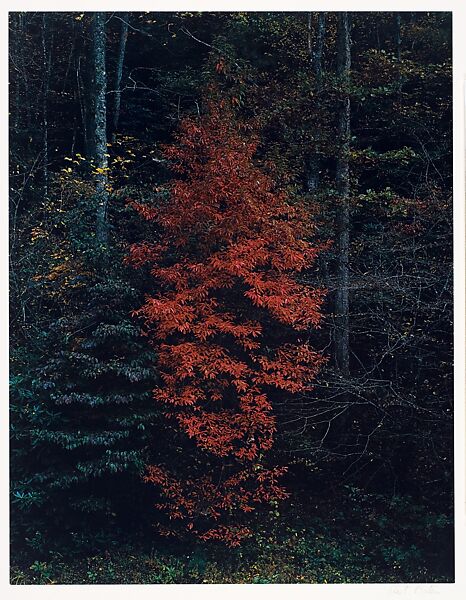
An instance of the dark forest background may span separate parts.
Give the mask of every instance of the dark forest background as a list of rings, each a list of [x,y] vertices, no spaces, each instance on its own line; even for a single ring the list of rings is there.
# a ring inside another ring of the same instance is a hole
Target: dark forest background
[[[451,15],[446,13],[9,13],[10,105],[11,524],[13,583],[90,583],[451,581],[453,577],[452,175]],[[154,206],[163,201],[163,186],[174,176],[160,147],[172,141],[182,118],[203,116],[208,101],[221,98],[239,119],[252,124],[259,137],[256,163],[272,172],[277,186],[310,211],[320,240],[332,240],[307,276],[309,284],[327,289],[321,328],[310,333],[313,345],[328,358],[310,395],[275,405],[278,425],[272,456],[275,464],[288,466],[285,484],[292,497],[247,517],[256,534],[238,548],[228,549],[220,543],[161,537],[157,532],[156,488],[142,481],[145,466],[183,446],[169,432],[151,390],[159,381],[155,352],[132,313],[155,288],[151,276],[124,263],[130,245],[155,235],[126,200]]]

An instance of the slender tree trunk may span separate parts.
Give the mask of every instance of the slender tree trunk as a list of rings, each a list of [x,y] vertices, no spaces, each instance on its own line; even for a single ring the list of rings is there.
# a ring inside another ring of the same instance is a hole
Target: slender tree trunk
[[[307,19],[307,38],[308,54],[311,59],[312,56],[312,51],[313,47],[312,40],[312,12],[308,12]]]
[[[326,24],[326,12],[318,12],[316,39],[314,45],[312,42],[312,12],[308,16],[308,48],[311,65],[315,78],[317,95],[316,104],[316,111],[319,103],[318,97],[322,88],[323,58]],[[319,130],[317,129],[314,136],[313,150],[308,154],[306,170],[307,172],[306,181],[307,191],[314,192],[318,189],[320,182],[320,145],[319,143],[320,139]]]
[[[394,16],[395,28],[395,40],[396,56],[398,61],[401,61],[401,14],[400,12],[396,12]]]
[[[95,138],[95,114],[96,108],[95,75],[96,67],[95,63],[94,32],[94,17],[96,13],[90,13],[90,36],[88,37],[86,30],[86,24],[84,19],[80,21],[81,31],[81,42],[82,46],[78,53],[78,59],[79,91],[81,99],[82,107],[83,129],[86,141],[85,145],[86,153],[90,160],[94,160],[96,155]]]
[[[20,66],[22,74],[22,80],[24,88],[24,98],[26,121],[25,125],[28,132],[29,133],[32,127],[32,114],[30,92],[30,85],[27,67],[28,59],[26,55],[26,45],[20,41]],[[27,17],[29,13],[23,12],[25,13],[19,13],[20,40],[25,40],[27,36],[28,24]]]
[[[10,35],[10,51],[13,60],[10,60],[10,70],[13,62],[15,66],[15,70],[10,72],[10,85],[14,84],[14,91],[15,103],[12,102],[13,95],[10,96],[10,110],[12,126],[13,131],[17,134],[19,129],[20,121],[21,92],[20,85],[20,60],[21,52],[20,48],[21,44],[20,42],[21,22],[21,14],[11,14],[12,33]]]
[[[113,131],[112,138],[115,142],[115,137],[118,130],[118,126],[120,113],[121,99],[121,85],[126,47],[128,34],[128,25],[129,13],[122,13],[122,18],[121,25],[119,45],[115,79],[114,109],[113,112]]]
[[[81,56],[77,56],[76,61],[76,83],[77,97],[81,115],[81,121],[85,151],[85,152],[88,157],[92,156],[90,149],[88,126],[89,119],[88,116],[88,106],[86,102],[85,94],[83,92],[83,82],[81,60]]]
[[[323,58],[326,24],[326,12],[319,12],[318,15],[317,32],[316,43],[313,55],[313,68],[316,79],[318,92],[322,87]]]
[[[401,12],[396,12],[394,16],[395,30],[395,50],[396,56],[398,63],[401,63]],[[402,80],[401,67],[397,79],[397,92],[398,100],[401,100]]]
[[[347,11],[338,14],[337,53],[337,75],[339,79],[341,88],[341,96],[338,109],[338,136],[340,145],[336,169],[336,187],[339,198],[339,204],[337,208],[337,285],[335,303],[336,326],[335,337],[335,348],[336,364],[339,371],[343,376],[349,376],[349,285],[350,209],[349,204],[350,182],[349,159],[350,135],[350,100],[348,90],[351,64],[350,37],[350,25]]]
[[[48,31],[47,20],[47,15],[43,12],[42,19],[42,40],[43,62],[43,78],[42,111],[42,122],[43,138],[42,142],[43,164],[42,170],[43,182],[43,193],[45,199],[48,194],[49,175],[48,170],[49,155],[48,146],[48,100],[50,84],[51,65],[52,45],[52,38]]]
[[[106,100],[107,78],[105,60],[106,49],[105,36],[105,25],[106,15],[102,12],[96,12],[93,17],[92,36],[93,79],[94,107],[93,113],[94,127],[94,157],[96,176],[97,211],[96,216],[96,234],[98,242],[106,245],[108,234],[108,229],[106,217],[108,198],[108,174],[106,121],[107,117]]]
[[[94,13],[90,13],[89,17],[85,19],[81,19],[76,25],[77,30],[75,59],[76,85],[77,96],[81,115],[81,128],[86,156],[90,161],[95,157],[94,136],[94,79],[93,75],[95,68],[94,62],[93,35],[93,18]],[[87,26],[89,18],[90,22],[91,39],[88,39]]]

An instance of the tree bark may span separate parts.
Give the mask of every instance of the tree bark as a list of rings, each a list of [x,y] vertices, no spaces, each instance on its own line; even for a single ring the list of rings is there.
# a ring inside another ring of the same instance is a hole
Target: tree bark
[[[322,77],[324,44],[326,28],[326,12],[318,12],[317,34],[316,43],[313,55],[313,68],[316,79],[318,92],[320,91],[322,86]]]
[[[118,53],[115,78],[115,91],[114,98],[113,121],[113,129],[112,140],[115,141],[116,134],[118,130],[118,126],[120,114],[121,98],[121,85],[126,47],[128,35],[128,27],[129,13],[127,12],[122,15]]]
[[[395,49],[396,57],[399,64],[401,61],[401,12],[396,12],[394,16],[395,32]],[[401,68],[397,80],[397,91],[398,99],[400,99],[401,93],[402,83]]]
[[[86,95],[83,91],[84,86],[83,81],[81,62],[81,56],[76,56],[76,90],[79,107],[81,115],[81,122],[83,135],[83,139],[86,156],[91,157],[93,154],[90,146],[88,126],[89,120],[88,111],[89,107],[85,97]]]
[[[307,38],[308,54],[311,59],[312,56],[312,51],[313,47],[312,38],[312,12],[308,12],[307,15]]]
[[[402,60],[401,59],[401,14],[400,12],[396,12],[394,16],[395,28],[395,40],[396,56],[398,61]]]
[[[20,122],[21,90],[20,87],[20,70],[21,42],[21,13],[14,13],[10,15],[12,31],[10,46],[10,74],[9,78],[10,84],[14,90],[15,103],[12,102],[13,94],[10,97],[10,108],[12,128],[17,135]],[[11,68],[14,64],[14,70]]]
[[[350,182],[349,157],[350,139],[350,101],[348,88],[351,64],[350,37],[350,24],[347,11],[338,14],[337,53],[337,75],[340,83],[341,95],[338,110],[338,126],[339,148],[336,169],[336,188],[339,199],[336,222],[337,226],[337,285],[335,303],[336,326],[335,335],[335,346],[336,366],[342,376],[348,376],[350,371],[349,360],[349,261],[350,235],[350,209],[349,204]]]
[[[30,83],[28,75],[28,70],[26,66],[28,62],[28,58],[26,55],[26,45],[20,42],[19,44],[20,69],[21,69],[24,97],[25,113],[26,117],[25,122],[25,127],[29,133],[32,127],[32,110],[30,92]],[[24,12],[19,14],[19,19],[20,39],[26,39],[28,32],[28,16],[30,13]]]
[[[105,245],[108,237],[108,227],[106,216],[108,197],[108,174],[106,121],[107,117],[106,95],[107,81],[105,58],[106,53],[105,32],[105,12],[96,12],[93,19],[92,28],[93,87],[94,99],[93,113],[94,127],[94,155],[97,204],[96,221],[96,234],[98,242]]]
[[[45,199],[48,195],[48,185],[49,181],[48,164],[49,160],[48,141],[48,99],[50,84],[51,65],[52,45],[52,37],[48,34],[47,17],[46,13],[42,14],[42,41],[43,63],[43,78],[42,111],[42,129],[43,137],[42,142],[43,164],[42,170],[43,182],[43,194]]]
[[[317,98],[320,93],[322,88],[323,60],[323,56],[326,26],[326,12],[319,12],[317,19],[317,32],[315,44],[312,43],[311,29],[312,23],[312,13],[308,13],[308,44],[309,56],[316,84]],[[319,144],[320,138],[318,128],[314,137],[314,149],[308,154],[306,169],[306,186],[308,192],[316,192],[320,183],[320,161]],[[316,110],[319,101],[316,98]]]

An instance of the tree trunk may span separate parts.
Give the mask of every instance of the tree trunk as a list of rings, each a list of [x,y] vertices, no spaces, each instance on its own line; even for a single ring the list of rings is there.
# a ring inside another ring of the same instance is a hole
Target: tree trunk
[[[396,12],[394,16],[395,30],[395,36],[394,34],[395,42],[395,52],[398,63],[402,62],[401,61],[401,12]],[[397,95],[399,101],[401,98],[402,82],[401,65],[397,80]]]
[[[402,60],[401,59],[401,14],[400,12],[396,12],[394,16],[395,28],[395,40],[396,56],[398,61]]]
[[[79,107],[81,115],[81,122],[83,135],[83,139],[86,156],[91,157],[89,137],[88,125],[89,121],[88,112],[88,106],[83,89],[84,88],[81,64],[81,56],[76,56],[76,90]]]
[[[42,169],[43,183],[43,193],[45,199],[48,194],[49,175],[48,170],[49,155],[48,146],[48,99],[50,84],[51,65],[52,45],[52,37],[48,35],[47,16],[44,12],[42,18],[42,41],[43,63],[43,79],[42,110],[42,132],[43,136],[42,143],[43,165]]]
[[[312,56],[312,50],[313,46],[312,41],[312,12],[308,12],[307,27],[307,38],[308,54],[311,59]]]
[[[26,129],[29,133],[32,127],[32,111],[30,93],[30,85],[27,66],[28,58],[26,55],[26,45],[20,42],[20,67],[22,75],[22,80],[24,91],[24,100],[26,120],[25,125]],[[19,17],[20,39],[26,39],[28,34],[28,16],[30,13],[25,12],[23,13],[19,13]]]
[[[20,123],[21,91],[20,86],[21,84],[20,75],[21,39],[21,13],[14,13],[10,15],[12,29],[10,47],[10,74],[9,78],[11,89],[14,89],[15,103],[12,102],[13,94],[10,97],[10,109],[12,128],[17,135]],[[14,71],[11,67],[16,64]]]
[[[337,285],[335,303],[336,326],[335,335],[335,347],[336,365],[342,376],[349,376],[349,252],[350,210],[349,203],[350,183],[349,160],[350,132],[350,101],[348,89],[351,65],[350,38],[350,25],[347,11],[338,14],[337,55],[337,75],[340,83],[341,95],[338,110],[338,124],[339,150],[336,168],[336,187],[339,198],[336,221],[337,227]]]
[[[317,36],[316,43],[313,55],[313,65],[314,73],[316,78],[317,88],[320,92],[322,85],[322,69],[324,45],[326,26],[326,12],[318,12]]]
[[[96,234],[98,242],[106,245],[108,233],[106,214],[108,199],[108,172],[106,124],[107,113],[106,108],[106,95],[107,81],[105,61],[105,23],[106,17],[104,12],[96,12],[93,19],[92,30],[93,85],[94,101],[93,111],[94,129],[94,154],[97,204],[96,223]]]
[[[128,25],[129,13],[122,13],[120,36],[118,53],[116,69],[115,80],[114,107],[113,114],[113,129],[112,140],[115,141],[116,134],[118,130],[118,126],[120,113],[121,99],[121,85],[126,47],[128,32]]]
[[[316,111],[319,103],[318,96],[322,90],[323,55],[326,25],[326,12],[319,12],[317,19],[317,32],[315,44],[312,43],[311,29],[312,21],[312,12],[308,16],[308,47],[311,64],[315,79],[317,96],[316,103]],[[319,130],[317,129],[314,136],[314,149],[308,154],[306,169],[306,185],[308,193],[317,191],[320,181],[320,177]]]

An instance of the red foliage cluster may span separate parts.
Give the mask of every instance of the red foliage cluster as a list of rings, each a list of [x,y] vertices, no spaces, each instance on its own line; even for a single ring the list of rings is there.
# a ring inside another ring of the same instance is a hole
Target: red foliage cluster
[[[306,343],[306,332],[319,324],[323,291],[310,288],[297,281],[296,275],[311,266],[321,248],[308,242],[313,227],[305,210],[288,202],[285,193],[274,190],[272,178],[254,164],[257,142],[242,133],[229,109],[212,103],[208,114],[200,120],[187,119],[183,122],[175,144],[165,148],[165,155],[179,175],[169,186],[169,200],[155,208],[134,204],[141,215],[162,230],[162,243],[142,243],[131,247],[129,261],[135,266],[149,265],[160,286],[158,296],[148,297],[137,314],[145,319],[147,330],[157,347],[163,385],[154,391],[157,401],[164,403],[166,413],[196,445],[202,453],[204,472],[197,477],[179,479],[162,466],[150,466],[145,479],[158,485],[166,502],[160,505],[171,518],[186,522],[186,528],[202,539],[221,539],[233,546],[251,532],[244,526],[223,524],[223,516],[252,511],[257,504],[283,498],[287,495],[278,481],[286,468],[265,468],[263,455],[271,449],[276,426],[272,406],[274,396],[308,391],[323,358]]]
[[[250,535],[249,527],[222,524],[213,528],[206,527],[201,532],[195,523],[210,523],[218,521],[224,514],[239,510],[244,513],[253,512],[256,503],[286,498],[288,495],[278,483],[278,479],[285,471],[285,467],[277,467],[270,469],[263,469],[258,463],[251,468],[244,468],[222,480],[224,469],[222,469],[218,481],[214,482],[212,476],[204,475],[194,479],[189,477],[180,482],[160,466],[149,466],[144,480],[160,486],[167,502],[157,504],[156,508],[166,511],[171,520],[186,520],[188,530],[202,539],[221,539],[232,546],[237,545],[242,537]]]

